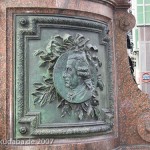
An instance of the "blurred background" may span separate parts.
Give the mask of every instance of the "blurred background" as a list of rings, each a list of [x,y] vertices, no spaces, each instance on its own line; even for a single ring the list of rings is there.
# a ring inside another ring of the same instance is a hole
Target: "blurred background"
[[[136,19],[136,25],[133,30],[127,33],[127,50],[129,57],[129,61],[131,72],[135,81],[137,85],[143,92],[148,94],[150,98],[150,0],[130,0],[131,6],[129,10],[128,11],[134,15]]]

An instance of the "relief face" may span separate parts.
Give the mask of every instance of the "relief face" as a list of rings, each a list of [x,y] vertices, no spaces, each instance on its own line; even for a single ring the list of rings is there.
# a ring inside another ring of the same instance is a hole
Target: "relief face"
[[[54,84],[56,88],[62,97],[71,103],[81,103],[91,99],[95,91],[96,87],[96,78],[94,80],[94,77],[96,77],[96,69],[93,63],[88,61],[88,60],[84,51],[79,51],[81,50],[76,51],[75,50],[67,52],[60,57],[57,62],[54,68]],[[57,77],[61,78],[62,82],[62,85],[60,85],[59,80],[58,82]],[[55,76],[56,73],[58,73],[59,74]],[[61,92],[64,90],[66,92]],[[61,65],[64,64],[64,66]],[[93,65],[93,69],[92,67]]]

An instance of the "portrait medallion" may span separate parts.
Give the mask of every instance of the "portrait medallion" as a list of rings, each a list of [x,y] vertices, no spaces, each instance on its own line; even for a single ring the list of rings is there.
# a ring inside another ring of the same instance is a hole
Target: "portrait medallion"
[[[79,51],[81,50],[75,51],[76,50],[72,51],[68,51],[61,56],[59,58],[56,63],[54,67],[53,74],[54,85],[59,94],[66,100],[69,102],[74,103],[81,103],[91,98],[95,90],[97,81],[96,70],[93,63],[88,60],[84,51]]]

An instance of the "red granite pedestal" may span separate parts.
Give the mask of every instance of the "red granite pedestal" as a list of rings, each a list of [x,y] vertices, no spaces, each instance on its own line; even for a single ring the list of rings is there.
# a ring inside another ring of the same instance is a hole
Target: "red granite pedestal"
[[[134,150],[149,150],[150,148],[149,144],[150,140],[150,101],[146,95],[140,91],[134,82],[131,74],[128,61],[126,41],[126,33],[132,29],[135,24],[135,20],[133,16],[126,11],[130,6],[127,0],[42,0],[44,1],[38,0],[33,1],[29,0],[1,0],[0,3],[0,70],[0,133],[0,140],[4,141],[7,139],[13,139],[13,132],[12,123],[13,111],[12,106],[14,102],[13,87],[14,73],[13,58],[14,60],[13,51],[14,42],[13,35],[13,15],[22,13],[27,14],[55,14],[71,16],[84,17],[86,18],[104,22],[109,25],[109,36],[111,40],[112,56],[112,70],[114,90],[114,123],[113,132],[107,135],[93,136],[89,137],[55,139],[49,145],[33,145],[24,145],[2,144],[0,142],[0,149],[3,150],[7,149],[18,150],[23,150],[27,149],[34,150],[105,150],[121,150],[125,149]]]

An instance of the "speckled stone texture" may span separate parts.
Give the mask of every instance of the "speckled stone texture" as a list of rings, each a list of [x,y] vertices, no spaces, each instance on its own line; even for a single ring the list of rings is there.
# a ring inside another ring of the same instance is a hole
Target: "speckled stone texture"
[[[127,43],[123,42],[122,45],[119,41],[125,41],[126,37],[126,33],[129,29],[129,28],[134,26],[134,18],[131,19],[131,15],[121,11],[122,10],[118,10],[115,15],[116,21],[115,20],[116,26],[115,24],[116,27],[121,25],[122,19],[124,19],[124,29],[123,31],[123,26],[120,28],[116,28],[115,32],[116,36],[115,37],[117,42],[115,43],[116,47],[115,49],[116,53],[115,52],[116,57],[115,58],[117,66],[117,75],[118,95],[117,100],[118,98],[118,111],[119,121],[118,119],[119,127],[119,131],[120,145],[148,145],[149,137],[150,132],[146,129],[145,125],[140,125],[143,124],[148,124],[148,119],[146,119],[148,114],[149,114],[149,110],[150,106],[148,96],[144,94],[138,89],[131,76],[128,64],[128,60],[126,50],[125,48]],[[133,146],[128,148],[126,149],[139,149],[141,148],[137,146]],[[141,115],[145,115],[145,118],[141,119]],[[149,148],[145,146],[141,149],[149,149]]]
[[[1,84],[0,93],[0,140],[4,140],[13,138],[13,128],[12,124],[13,120],[13,71],[15,66],[13,66],[13,14],[26,13],[37,14],[35,13],[48,14],[58,14],[70,16],[80,16],[96,20],[100,20],[106,22],[109,26],[110,31],[109,35],[112,42],[113,70],[114,98],[115,103],[114,106],[115,111],[114,115],[115,117],[113,133],[106,135],[94,137],[69,139],[54,139],[52,143],[48,145],[11,145],[13,144],[5,145],[0,145],[0,150],[42,150],[40,149],[47,150],[149,150],[150,138],[150,102],[147,96],[138,89],[131,76],[128,61],[126,42],[126,33],[133,28],[135,24],[135,20],[132,15],[127,13],[127,8],[129,8],[128,0],[41,0],[1,0],[0,3],[0,70],[0,86]]]

